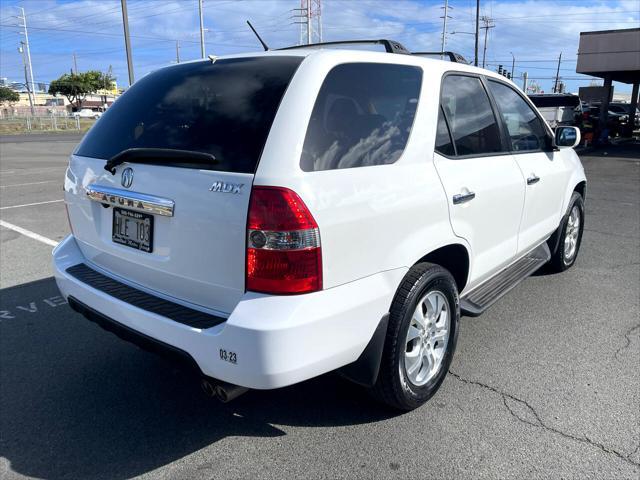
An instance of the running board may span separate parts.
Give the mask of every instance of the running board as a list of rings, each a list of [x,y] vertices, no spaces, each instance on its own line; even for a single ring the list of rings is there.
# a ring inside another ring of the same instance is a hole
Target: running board
[[[501,271],[492,278],[473,291],[461,298],[460,305],[462,315],[474,317],[481,315],[486,309],[516,286],[522,281],[531,275],[550,260],[551,256],[549,248],[546,242],[545,242],[510,266]]]

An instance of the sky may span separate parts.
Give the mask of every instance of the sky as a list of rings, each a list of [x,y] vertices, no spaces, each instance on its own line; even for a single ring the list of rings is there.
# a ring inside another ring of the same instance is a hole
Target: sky
[[[524,0],[481,0],[481,15],[492,17],[495,27],[488,31],[486,59],[487,68],[497,70],[499,64],[510,70],[515,56],[515,81],[521,85],[524,71],[546,92],[551,93],[559,56],[562,52],[560,75],[571,93],[591,84],[592,78],[575,73],[580,32],[640,27],[640,0]],[[6,77],[11,81],[24,81],[22,58],[17,48],[23,36],[16,17],[23,6],[26,15],[35,82],[47,83],[72,69],[74,52],[79,71],[94,69],[105,71],[110,67],[120,86],[127,86],[128,79],[120,0],[0,0],[0,77]],[[441,50],[443,0],[322,0],[323,39],[327,41],[348,39],[387,38],[399,41],[410,50]],[[261,47],[245,23],[249,19],[270,47],[275,48],[298,44],[301,28],[293,17],[301,0],[203,0],[206,53],[215,55],[259,51]],[[179,44],[181,62],[200,57],[198,0],[127,0],[135,77],[176,62],[176,41]],[[473,61],[475,17],[475,0],[449,0],[447,47]],[[630,92],[631,85],[615,84],[615,92]],[[484,36],[481,32],[480,55],[481,62]]]

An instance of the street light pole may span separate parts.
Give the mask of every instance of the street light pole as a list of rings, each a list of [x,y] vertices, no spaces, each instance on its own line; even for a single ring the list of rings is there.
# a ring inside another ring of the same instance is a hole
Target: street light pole
[[[206,58],[205,49],[204,25],[203,14],[203,0],[198,0],[199,8],[199,12],[200,34],[201,57],[202,59]]]
[[[127,60],[128,70],[129,86],[132,86],[134,82],[134,73],[132,59],[130,39],[129,30],[128,20],[127,5],[127,0],[121,0],[121,5],[123,20],[123,24],[125,41],[125,45]]]

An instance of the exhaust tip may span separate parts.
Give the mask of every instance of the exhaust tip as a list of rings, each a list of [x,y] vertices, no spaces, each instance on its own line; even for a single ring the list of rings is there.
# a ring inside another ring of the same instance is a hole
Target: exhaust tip
[[[216,394],[219,400],[224,403],[228,403],[241,395],[245,393],[249,390],[248,388],[226,383],[227,382],[222,382],[216,386]]]
[[[229,400],[227,393],[224,388],[219,385],[218,384],[215,388],[215,394],[218,398],[218,399],[224,403],[227,403]]]
[[[212,384],[209,380],[205,378],[206,379],[202,379],[200,384],[203,391],[208,397],[213,398],[217,396],[216,386]]]
[[[202,378],[200,384],[204,394],[211,398],[217,398],[224,403],[228,403],[249,390],[248,388],[223,382],[219,382],[214,379],[206,378]]]

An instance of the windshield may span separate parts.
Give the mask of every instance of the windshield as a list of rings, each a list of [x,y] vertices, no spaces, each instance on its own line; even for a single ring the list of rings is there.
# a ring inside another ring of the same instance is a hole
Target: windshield
[[[156,71],[139,80],[108,109],[97,124],[87,134],[77,151],[77,155],[105,159],[109,159],[127,149],[144,148],[186,150],[214,155],[215,162],[201,167],[220,171],[254,173],[281,99],[303,57],[272,56],[229,59],[188,63]],[[164,164],[160,158],[157,164]],[[170,156],[165,161],[171,163]]]

